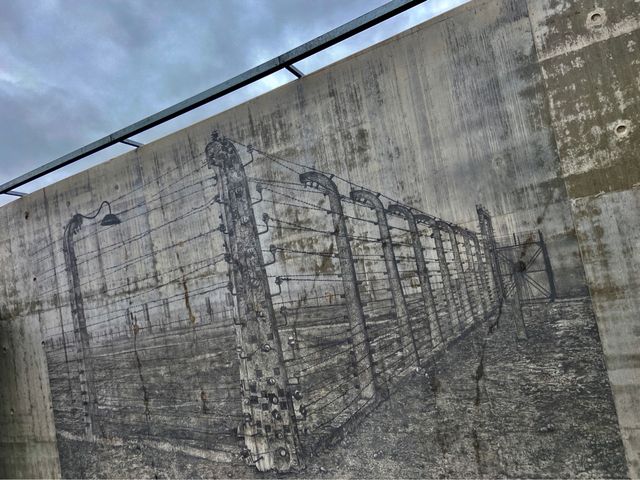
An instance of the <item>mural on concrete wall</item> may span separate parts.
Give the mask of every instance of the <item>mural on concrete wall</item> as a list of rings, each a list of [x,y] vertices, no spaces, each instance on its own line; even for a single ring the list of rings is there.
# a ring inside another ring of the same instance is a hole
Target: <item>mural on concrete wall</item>
[[[303,475],[430,476],[532,475],[549,469],[535,464],[550,447],[558,452],[551,469],[558,477],[589,457],[597,475],[624,475],[624,462],[593,317],[583,299],[557,302],[553,268],[542,232],[515,232],[507,238],[496,238],[490,212],[478,205],[473,228],[452,223],[339,176],[266,153],[213,132],[203,151],[194,154],[200,165],[191,171],[179,162],[115,197],[98,200],[95,212],[73,215],[60,234],[61,252],[39,277],[55,307],[44,312],[44,336],[63,476],[245,476],[273,470]],[[602,433],[569,456],[576,435],[586,436],[597,430]],[[589,394],[573,410],[562,407],[579,387]],[[394,434],[414,439],[399,450]]]

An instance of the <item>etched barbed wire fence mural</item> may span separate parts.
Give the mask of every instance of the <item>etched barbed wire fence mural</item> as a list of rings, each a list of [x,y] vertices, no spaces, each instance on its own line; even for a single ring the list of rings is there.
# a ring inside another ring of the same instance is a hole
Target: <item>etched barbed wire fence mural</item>
[[[158,190],[150,194],[142,183],[110,201],[123,224],[108,231],[87,225],[74,238],[79,280],[82,291],[93,368],[97,406],[94,421],[100,428],[100,439],[130,438],[159,443],[173,439],[185,448],[198,448],[208,453],[208,458],[230,461],[237,453],[236,426],[242,418],[238,385],[237,353],[228,347],[227,337],[233,343],[234,308],[228,289],[229,279],[220,216],[222,212],[215,200],[217,188],[215,175],[207,167],[203,153],[198,155],[199,167],[189,171],[184,158],[157,159],[155,175],[148,175],[147,183]],[[61,321],[50,322],[45,334],[57,431],[73,436],[82,435],[80,416],[83,410],[82,387],[69,334],[74,328],[64,316],[68,307],[62,292]],[[43,298],[57,295],[61,276],[60,253],[51,245],[53,261],[42,270],[39,285],[47,285],[47,276],[54,280],[40,292]],[[185,199],[193,200],[192,206],[185,208]]]
[[[205,146],[168,154],[153,161],[153,172],[139,172],[139,181],[108,201],[120,223],[107,228],[88,222],[72,227],[34,256],[38,263],[47,352],[56,426],[60,435],[98,443],[131,440],[193,454],[219,462],[245,462],[264,472],[303,469],[306,459],[333,444],[390,395],[401,378],[445,355],[447,346],[498,313],[505,294],[513,296],[520,279],[504,267],[505,245],[495,240],[489,212],[478,207],[479,232],[446,221],[336,175],[264,152],[214,132]],[[533,252],[528,265],[549,257]],[[536,248],[544,247],[541,235]]]
[[[280,319],[279,328],[291,385],[297,430],[303,451],[310,453],[333,442],[389,393],[396,381],[482,320],[496,314],[500,300],[496,288],[485,288],[496,283],[480,245],[486,243],[476,233],[398,203],[327,172],[322,172],[237,143],[235,149],[248,152],[247,169],[262,164],[263,177],[248,176],[255,183],[254,216],[263,219],[262,250],[273,258],[267,268]],[[414,227],[407,226],[407,211],[414,220]],[[356,351],[364,343],[366,350]]]

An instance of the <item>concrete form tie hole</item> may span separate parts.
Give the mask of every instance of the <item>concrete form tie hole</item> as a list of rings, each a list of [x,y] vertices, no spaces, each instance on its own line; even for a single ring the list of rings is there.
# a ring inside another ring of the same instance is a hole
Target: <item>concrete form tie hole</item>
[[[614,130],[617,136],[620,137],[625,137],[629,132],[629,128],[626,122],[619,122],[621,123],[617,124]]]
[[[587,27],[599,27],[603,25],[606,21],[606,14],[603,9],[599,8],[589,13],[587,17]]]

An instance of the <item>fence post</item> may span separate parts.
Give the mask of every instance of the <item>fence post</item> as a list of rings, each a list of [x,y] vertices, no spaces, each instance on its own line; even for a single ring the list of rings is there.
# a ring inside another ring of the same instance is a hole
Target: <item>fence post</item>
[[[494,281],[498,294],[502,298],[504,298],[506,293],[505,290],[502,277],[500,263],[498,256],[493,227],[491,217],[488,211],[480,205],[477,205],[476,207],[482,236],[485,244],[485,253],[487,258],[490,263],[492,272],[494,277]]]
[[[440,226],[435,218],[424,214],[419,214],[415,215],[416,223],[422,223],[428,225],[431,229],[438,261],[442,284],[442,287],[449,316],[451,332],[449,337],[454,337],[454,323],[458,318],[458,313],[453,302],[455,298],[453,295],[452,283],[450,273],[448,266],[441,235]]]
[[[456,267],[466,294],[466,300],[471,316],[471,323],[473,322],[473,318],[475,315],[475,303],[472,298],[468,284],[468,281],[461,256],[456,234],[458,227],[454,225],[448,224],[449,236],[452,247],[453,255]],[[461,300],[462,304],[464,305],[464,300]]]
[[[470,231],[466,231],[464,235],[464,242],[471,268],[473,267],[475,279],[474,281],[475,285],[476,297],[482,310],[483,318],[488,314],[488,305],[483,291],[486,287],[483,275],[479,248],[479,244],[476,234]]]
[[[85,436],[87,440],[93,441],[96,437],[95,427],[99,425],[97,417],[97,397],[90,353],[90,341],[86,321],[82,294],[81,290],[73,237],[80,229],[82,225],[82,216],[76,213],[65,228],[63,242],[63,251],[70,292],[70,304],[74,327],[74,337],[75,341],[82,403],[83,403],[84,426]]]
[[[512,302],[515,328],[516,332],[516,336],[518,340],[526,340],[527,338],[526,329],[523,316],[522,307],[523,292],[525,279],[524,278],[524,273],[526,269],[526,264],[522,261],[517,261],[512,263],[512,276],[514,283],[514,294]]]
[[[457,319],[459,332],[462,333],[464,329],[464,305],[460,295],[461,293],[456,284],[453,277],[449,262],[446,255],[444,244],[445,239],[442,236],[445,232],[450,240],[448,225],[444,221],[436,220],[435,225],[438,230],[442,245],[443,259],[445,263],[446,267],[448,283],[453,305],[454,305]],[[453,243],[455,242],[450,241],[451,246],[451,262],[454,263],[455,259],[453,252]],[[456,268],[454,264],[452,268]]]
[[[457,230],[462,240],[462,244],[466,261],[462,263],[466,265],[466,270],[465,281],[468,294],[473,306],[474,318],[476,314],[481,317],[484,313],[484,309],[480,297],[480,293],[477,275],[477,271],[474,265],[472,246],[469,237],[473,233],[463,228],[458,226]]]
[[[371,208],[375,211],[381,239],[383,254],[390,285],[392,297],[400,330],[402,347],[404,355],[409,358],[413,351],[417,364],[420,365],[420,358],[408,311],[398,270],[391,236],[385,209],[382,203],[376,194],[365,190],[351,190],[350,196],[353,201],[361,203]],[[405,339],[409,339],[412,344],[408,346]]]
[[[353,339],[352,343],[356,364],[356,372],[361,396],[367,400],[373,399],[382,392],[380,381],[374,370],[374,364],[370,346],[370,340],[360,294],[351,247],[342,206],[340,194],[336,185],[330,178],[317,172],[306,172],[299,175],[299,179],[302,184],[319,189],[328,196],[336,239],[337,252],[339,260],[346,307]],[[358,362],[365,360],[366,368],[357,368]]]
[[[555,302],[557,295],[553,272],[551,265],[550,259],[545,241],[541,230],[538,230],[539,239],[543,257],[546,272],[548,279],[550,290],[550,302]]]
[[[238,317],[236,332],[240,362],[240,373],[243,399],[242,406],[244,420],[240,428],[247,448],[242,454],[261,471],[286,471],[301,466],[301,450],[298,438],[291,392],[288,392],[288,379],[266,271],[247,179],[242,161],[233,143],[215,131],[205,149],[209,168],[216,167],[223,199],[226,230],[234,283]]]
[[[482,239],[478,239],[478,255],[482,267],[483,281],[486,291],[486,295],[492,310],[496,307],[499,295],[495,279],[492,263],[488,253],[488,247],[487,242]]]
[[[408,225],[415,258],[417,271],[420,282],[422,295],[426,310],[426,323],[429,339],[433,348],[439,343],[443,343],[444,341],[430,279],[424,256],[423,248],[417,224],[414,215],[410,209],[398,204],[388,206],[388,211],[404,218]],[[437,340],[434,338],[436,333],[439,337]],[[430,322],[433,321],[433,326]]]

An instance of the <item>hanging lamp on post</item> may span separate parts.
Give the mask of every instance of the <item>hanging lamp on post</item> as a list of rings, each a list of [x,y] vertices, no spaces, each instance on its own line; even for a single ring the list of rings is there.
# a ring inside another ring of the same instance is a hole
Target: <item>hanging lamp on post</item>
[[[107,201],[103,201],[94,215],[74,214],[65,228],[63,250],[69,285],[71,314],[73,319],[75,344],[76,344],[80,389],[84,413],[83,424],[86,440],[95,440],[95,427],[97,408],[97,402],[93,370],[90,355],[90,344],[84,309],[73,236],[81,229],[83,219],[93,220],[100,214],[105,204],[108,208],[108,212],[100,222],[100,226],[113,226],[121,223],[120,218],[111,212],[111,204]]]

